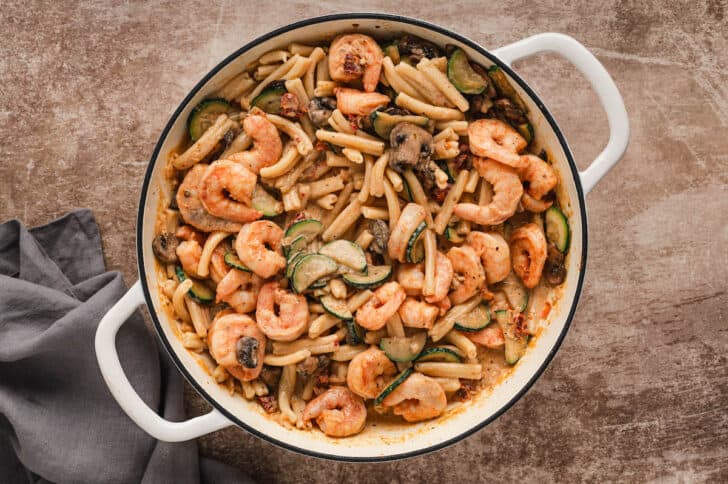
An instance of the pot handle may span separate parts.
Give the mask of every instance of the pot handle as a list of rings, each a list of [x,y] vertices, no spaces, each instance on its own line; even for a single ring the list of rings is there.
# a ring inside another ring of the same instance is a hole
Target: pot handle
[[[127,292],[102,318],[96,331],[95,348],[98,363],[103,377],[114,398],[130,418],[143,430],[157,439],[168,442],[178,442],[193,439],[233,424],[223,415],[215,409],[208,413],[182,422],[172,422],[161,417],[145,403],[134,389],[123,371],[115,344],[117,332],[137,308],[145,302],[141,282],[137,281]]]
[[[572,63],[587,79],[596,93],[606,113],[610,130],[609,140],[605,148],[594,160],[588,168],[580,173],[581,183],[585,193],[590,192],[599,181],[624,155],[629,139],[629,121],[623,99],[613,80],[604,67],[586,47],[570,36],[557,33],[541,33],[494,50],[494,54],[508,65],[519,59],[543,52],[551,52],[561,55]]]

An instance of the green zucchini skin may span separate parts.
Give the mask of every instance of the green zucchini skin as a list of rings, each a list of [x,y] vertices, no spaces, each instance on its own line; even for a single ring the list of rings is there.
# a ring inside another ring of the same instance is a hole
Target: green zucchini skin
[[[381,285],[392,275],[392,267],[388,265],[383,266],[368,266],[367,274],[348,273],[341,275],[345,283],[357,289],[371,289]]]
[[[201,101],[191,112],[188,118],[187,125],[189,137],[193,142],[198,140],[207,128],[213,124],[215,120],[219,115],[231,112],[233,109],[232,105],[224,98],[209,98]]]
[[[448,348],[440,347],[431,347],[429,348],[425,348],[417,357],[415,361],[419,362],[434,361],[441,361],[459,363],[462,361],[461,357],[454,351]]]
[[[553,206],[545,211],[545,229],[547,239],[555,245],[561,253],[565,253],[568,251],[570,240],[570,230],[568,220],[561,210],[557,206]]]
[[[300,259],[295,265],[291,279],[291,284],[294,291],[299,294],[310,288],[319,288],[326,285],[326,281],[321,279],[335,272],[338,268],[336,262],[326,256],[318,254],[307,254]]]
[[[489,309],[486,305],[481,304],[470,313],[461,318],[456,321],[454,326],[457,330],[465,332],[476,332],[485,328],[490,325],[492,320]]]
[[[376,397],[374,401],[375,405],[380,405],[386,397],[390,394],[410,376],[413,371],[414,370],[410,367],[402,371],[381,393]]]
[[[422,237],[427,226],[426,222],[422,222],[414,231],[408,242],[405,255],[407,262],[412,263],[418,263],[423,261],[425,256],[424,251],[424,245]]]
[[[266,87],[262,92],[251,101],[251,107],[257,107],[267,113],[272,114],[280,114],[281,108],[281,98],[287,91],[283,82],[273,82]]]
[[[487,85],[487,81],[476,72],[470,65],[467,56],[463,50],[459,48],[455,48],[448,60],[447,69],[447,77],[457,90],[464,94],[475,95],[482,93],[485,89]]]
[[[347,240],[339,239],[325,244],[319,251],[319,253],[328,256],[340,264],[359,272],[367,273],[367,264],[366,255],[363,249],[355,243]]]
[[[398,124],[402,122],[409,122],[418,126],[425,127],[429,121],[427,117],[416,115],[404,115],[387,113],[379,110],[375,110],[370,114],[370,118],[374,131],[382,138],[388,140],[392,129]]]
[[[227,252],[224,257],[224,262],[225,260],[226,265],[232,268],[247,272],[253,272],[244,265],[237,255],[232,252]]]
[[[193,279],[193,285],[187,293],[192,299],[201,304],[208,304],[213,302],[215,298],[214,292],[196,280]],[[175,267],[175,272],[179,281],[180,282],[184,282],[188,277],[180,265]]]
[[[505,344],[505,359],[508,364],[515,365],[525,353],[528,342],[528,335],[524,334],[519,334],[515,319],[512,311],[500,310],[495,311],[496,320],[504,334]]]

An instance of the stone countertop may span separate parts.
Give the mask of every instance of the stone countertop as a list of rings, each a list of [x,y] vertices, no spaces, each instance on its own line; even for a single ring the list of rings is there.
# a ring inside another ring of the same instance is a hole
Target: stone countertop
[[[551,2],[417,2],[397,1],[398,13],[422,18],[459,32],[491,48],[546,30],[571,34],[592,50],[612,75],[625,99],[633,133],[627,155],[589,195],[589,256],[586,283],[576,317],[561,350],[533,388],[501,418],[477,434],[438,453],[401,462],[353,465],[306,458],[274,447],[234,428],[200,439],[203,452],[239,466],[263,482],[404,482],[425,479],[434,482],[500,481],[649,480],[728,480],[728,309],[728,39],[728,5],[720,0],[689,2]],[[16,217],[31,225],[43,223],[75,207],[92,207],[100,225],[108,266],[123,273],[128,284],[135,280],[135,215],[140,186],[147,159],[167,119],[190,88],[220,60],[246,42],[270,30],[305,17],[341,11],[388,11],[392,2],[308,2],[279,0],[273,10],[262,2],[96,2],[92,4],[69,2],[27,3],[10,0],[0,10],[5,40],[0,47],[0,220]],[[540,94],[567,135],[580,168],[584,168],[606,143],[607,124],[594,93],[575,69],[554,55],[543,55],[519,63],[514,67]],[[200,413],[206,404],[188,388],[189,411]]]

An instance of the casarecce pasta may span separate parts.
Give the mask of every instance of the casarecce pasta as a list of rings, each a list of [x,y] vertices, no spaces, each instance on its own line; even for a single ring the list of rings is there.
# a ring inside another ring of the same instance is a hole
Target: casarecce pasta
[[[362,431],[379,414],[392,414],[412,423],[445,415],[449,404],[466,400],[482,388],[494,385],[527,353],[528,342],[545,323],[565,277],[570,228],[556,196],[560,178],[544,152],[540,152],[526,104],[500,68],[476,65],[458,46],[441,47],[411,36],[378,40],[360,33],[343,33],[318,46],[294,43],[266,53],[197,105],[189,115],[187,136],[170,156],[163,193],[177,193],[160,211],[152,249],[160,263],[160,297],[165,298],[184,347],[205,357],[213,379],[291,427],[318,428],[331,437],[345,437]]]

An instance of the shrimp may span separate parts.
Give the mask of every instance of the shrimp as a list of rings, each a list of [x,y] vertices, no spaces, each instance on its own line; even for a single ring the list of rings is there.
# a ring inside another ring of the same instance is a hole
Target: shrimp
[[[208,333],[208,345],[210,353],[214,360],[236,378],[242,381],[250,381],[256,379],[262,370],[266,343],[266,338],[253,319],[245,315],[239,314],[226,314],[216,318],[213,322]]]
[[[454,270],[450,259],[439,251],[436,252],[435,273],[435,293],[424,298],[429,303],[436,303],[446,298],[452,282]]]
[[[498,349],[503,348],[505,341],[503,332],[499,326],[495,324],[492,324],[481,330],[476,332],[463,332],[461,333],[473,342],[482,346],[493,349]]]
[[[334,90],[337,102],[337,106],[341,113],[347,115],[368,116],[371,112],[380,107],[388,105],[390,101],[389,97],[383,94],[375,92],[364,92],[354,89],[337,87]]]
[[[512,257],[512,264],[514,272],[519,276],[527,288],[534,288],[539,283],[547,256],[547,243],[542,229],[536,223],[529,223],[514,230],[510,238]]]
[[[421,295],[425,276],[423,263],[417,264],[400,264],[397,269],[396,280],[402,287],[407,295],[416,296]]]
[[[526,140],[514,129],[506,123],[497,119],[480,119],[470,123],[468,127],[469,144],[471,153],[481,157],[487,157],[504,164],[517,168],[525,167],[529,163],[517,154],[527,146]]]
[[[281,288],[278,282],[270,282],[262,286],[258,295],[256,314],[257,324],[270,339],[278,341],[293,341],[306,331],[308,327],[308,306],[305,296],[293,293]],[[276,315],[276,306],[279,310]]]
[[[243,264],[264,279],[273,276],[286,266],[286,260],[283,255],[281,243],[283,236],[283,230],[273,222],[268,220],[261,220],[244,225],[235,240],[235,249]]]
[[[357,310],[356,315],[356,322],[361,326],[369,330],[378,330],[385,326],[387,320],[395,314],[406,297],[404,289],[396,282],[389,282],[377,289],[371,299]]]
[[[523,192],[523,187],[514,169],[489,159],[479,158],[474,158],[473,163],[482,177],[493,186],[494,194],[491,203],[485,206],[481,206],[471,203],[460,203],[455,206],[453,213],[460,218],[474,222],[481,225],[496,225],[502,223],[515,213]]]
[[[222,243],[216,247],[211,256],[210,265],[210,278],[218,285],[225,276],[226,276],[231,269],[225,262],[224,259],[225,255],[228,250]]]
[[[494,232],[488,233],[473,231],[467,235],[466,242],[480,256],[488,284],[493,284],[501,281],[507,277],[511,270],[511,263],[510,250],[508,245],[501,235]]]
[[[453,285],[454,289],[449,296],[452,304],[460,304],[475,295],[479,290],[483,288],[485,281],[485,273],[478,254],[468,245],[459,246],[453,247],[448,251],[447,256],[450,260],[454,271],[456,275],[453,278]]]
[[[444,391],[437,381],[420,373],[414,373],[390,393],[382,402],[385,407],[393,407],[394,414],[402,416],[407,422],[416,422],[436,417],[442,414],[447,406],[447,399]]]
[[[438,308],[439,311],[439,315],[442,316],[446,314],[448,310],[452,307],[452,304],[449,297],[446,297],[441,300],[435,303],[435,304]]]
[[[521,199],[521,203],[524,209],[530,212],[537,213],[541,213],[545,211],[550,208],[553,202],[549,200],[541,200],[533,198],[528,192],[529,191],[524,191],[523,195]]]
[[[236,232],[240,230],[242,226],[240,223],[214,216],[207,211],[200,200],[200,183],[209,165],[198,163],[190,169],[178,189],[176,197],[176,201],[182,218],[186,223],[200,230],[207,232],[217,231]]]
[[[360,78],[365,91],[370,92],[375,91],[380,78],[383,60],[383,53],[377,42],[371,37],[361,34],[347,34],[335,38],[329,48],[329,71],[331,79],[340,82],[350,82]]]
[[[364,398],[372,399],[376,397],[383,391],[397,371],[395,366],[385,353],[375,346],[371,346],[369,349],[356,355],[349,364],[347,375],[347,385],[351,391]]]
[[[361,397],[344,387],[332,387],[309,402],[304,409],[302,419],[304,423],[315,419],[320,429],[327,435],[333,437],[347,437],[361,432],[365,428],[367,413],[366,407]]]
[[[176,253],[184,271],[188,274],[194,276],[198,276],[198,272],[199,264],[202,253],[202,247],[196,240],[182,241],[176,249]]]
[[[425,208],[415,203],[409,203],[404,207],[396,224],[390,235],[387,249],[391,258],[404,263],[407,244],[411,235],[421,223],[425,220],[426,214]]]
[[[262,284],[260,277],[254,274],[236,269],[231,269],[222,279],[217,285],[216,294],[216,302],[225,301],[237,312],[242,314],[251,312],[255,309],[259,291]]]
[[[252,196],[256,183],[257,176],[240,164],[227,160],[220,160],[211,164],[203,176],[201,181],[200,198],[207,211],[213,215],[226,219],[244,223],[256,220],[262,217],[263,213],[250,207]]]
[[[262,168],[272,165],[280,159],[283,150],[281,138],[275,125],[267,119],[264,115],[258,114],[253,114],[246,117],[243,122],[243,129],[253,140],[254,145],[252,149],[225,157],[228,160],[239,163],[253,173],[257,175]]]
[[[435,320],[440,312],[437,306],[409,297],[400,305],[398,312],[404,326],[416,328],[430,329],[433,325]]]
[[[543,197],[556,187],[558,180],[553,167],[537,156],[528,154],[521,157],[525,162],[525,166],[518,170],[519,178],[523,181],[528,183],[528,187],[523,195],[522,202],[525,208],[530,211],[538,213],[543,212],[551,206],[552,202],[548,201],[542,201]]]

